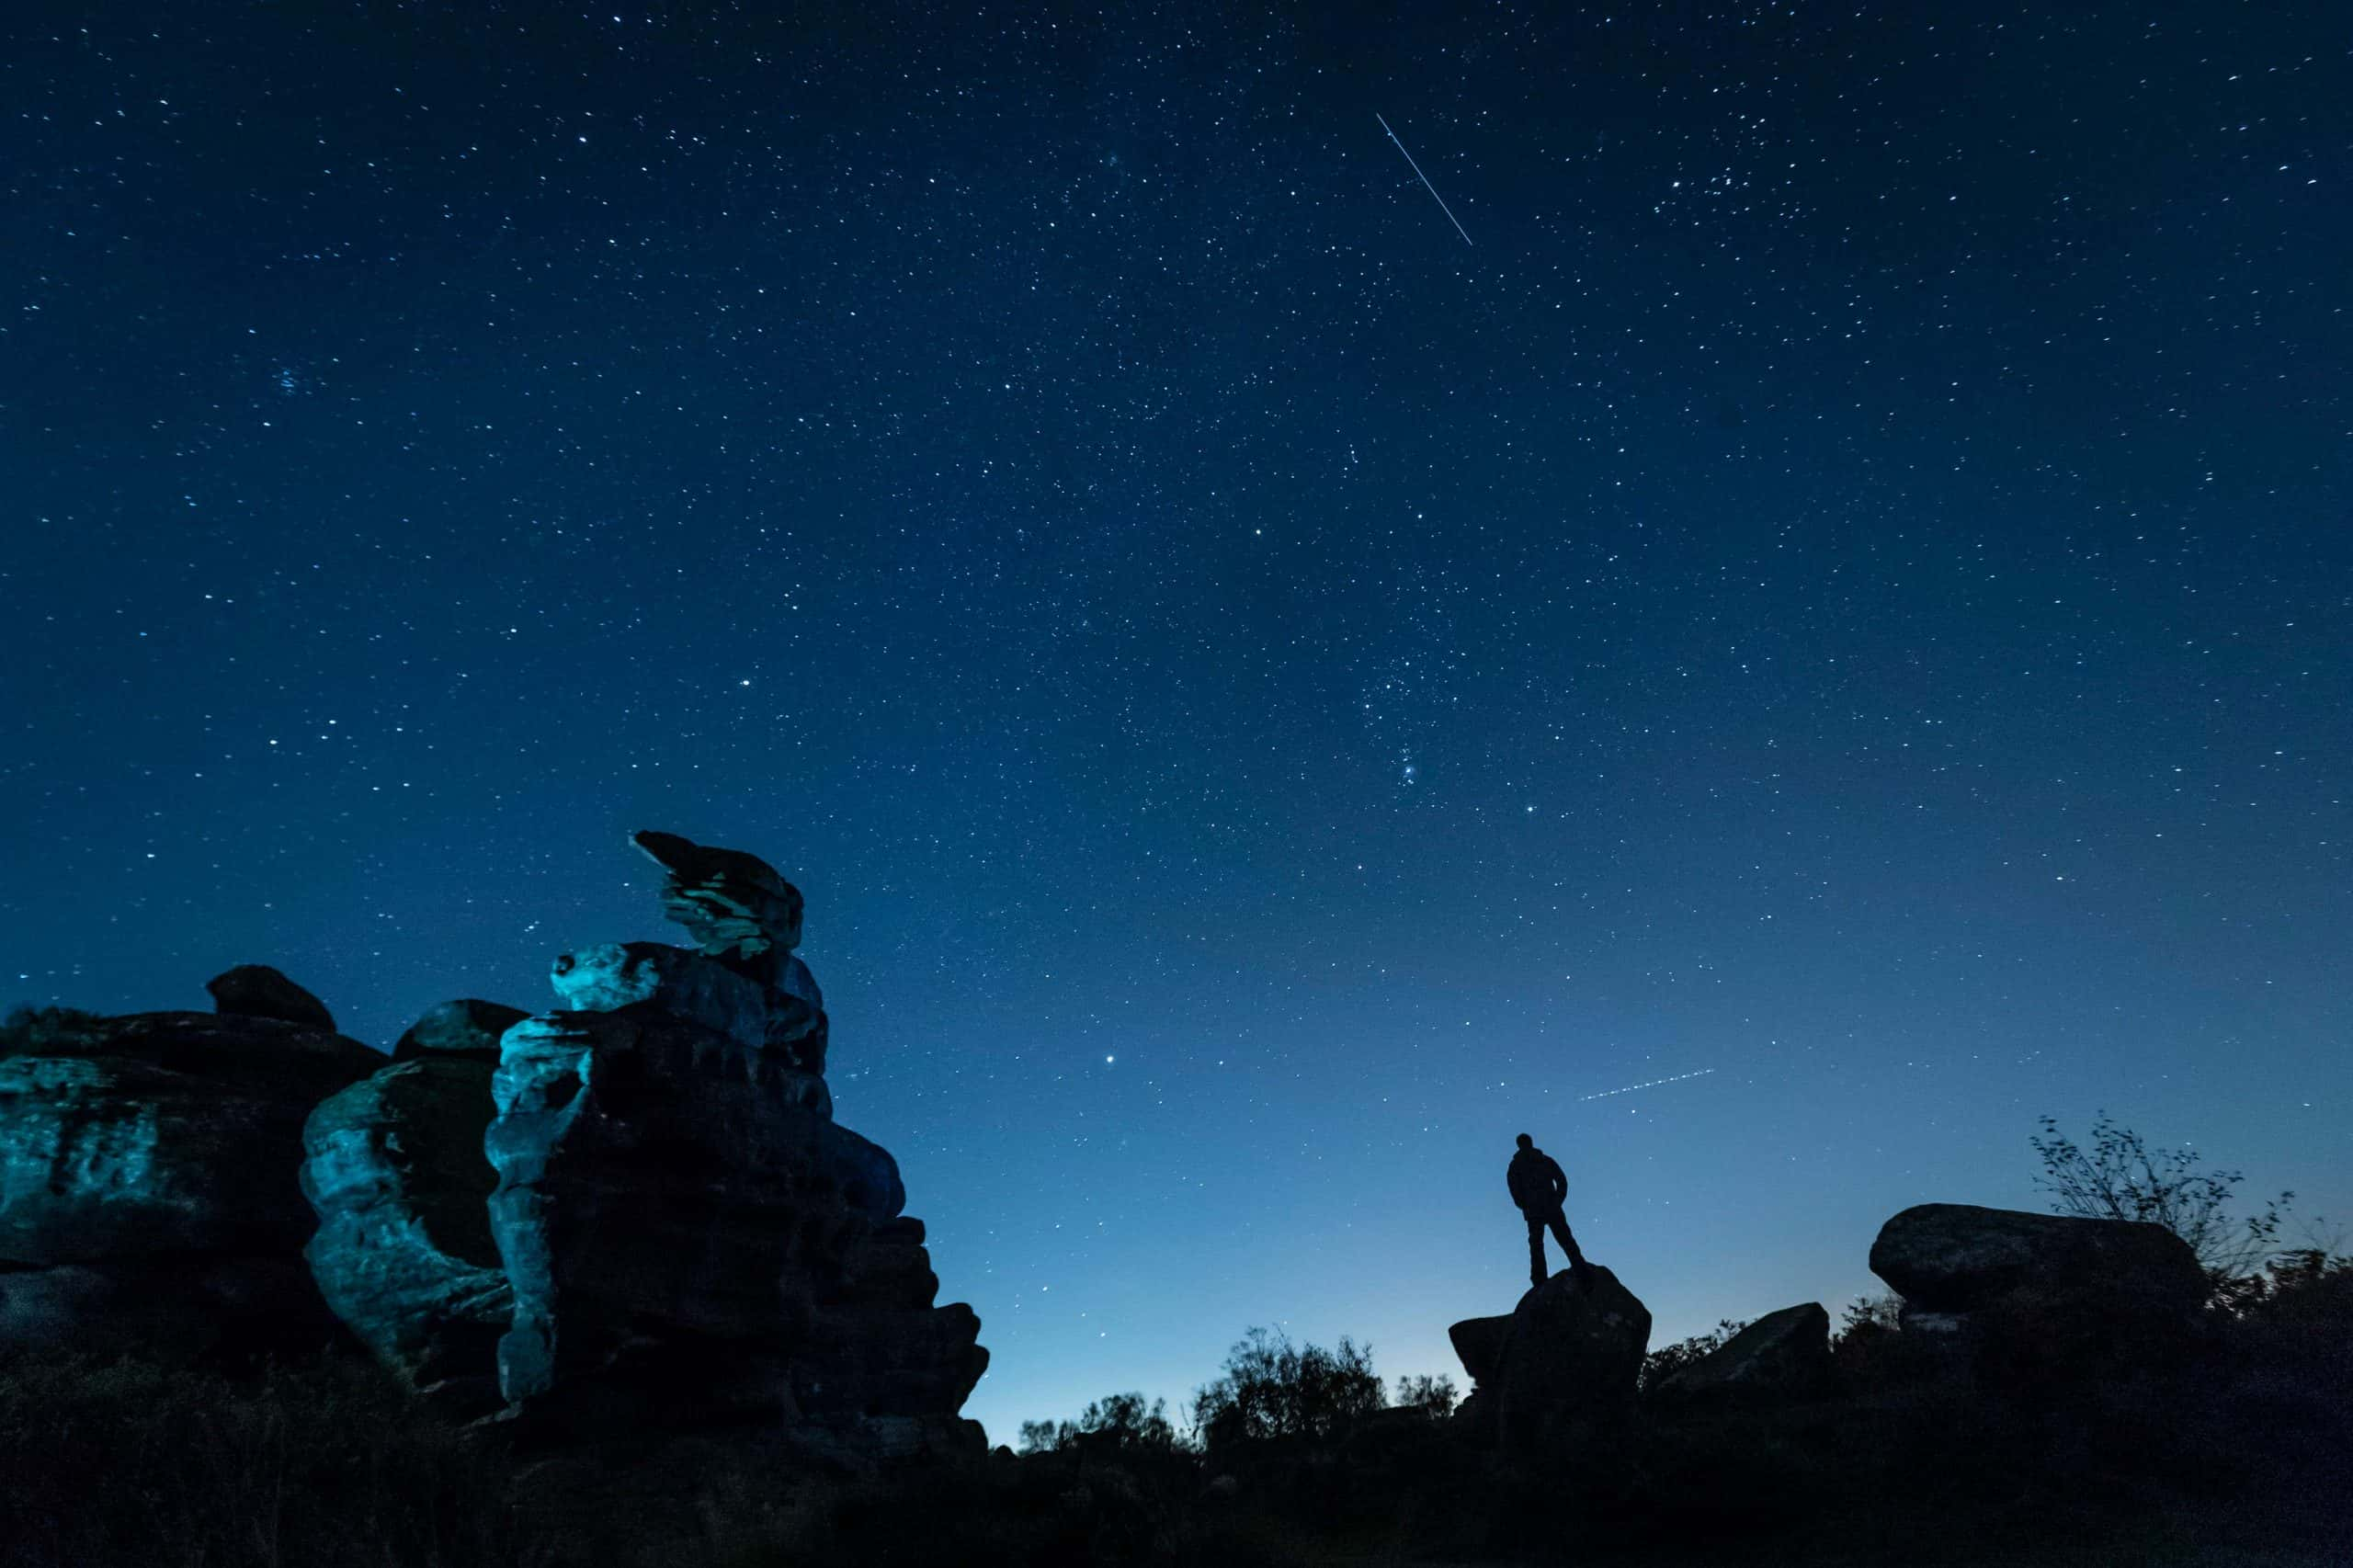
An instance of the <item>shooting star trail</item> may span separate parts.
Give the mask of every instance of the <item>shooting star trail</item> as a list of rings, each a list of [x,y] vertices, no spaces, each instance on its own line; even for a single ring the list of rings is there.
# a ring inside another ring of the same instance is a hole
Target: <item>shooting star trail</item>
[[[1456,228],[1467,245],[1471,245],[1472,242],[1459,222],[1396,135],[1387,125],[1385,119],[1377,112],[1376,118],[1392,143],[1396,144],[1413,170]]]
[[[1715,1069],[1701,1069],[1694,1072],[1626,1086],[1579,1097],[1579,1102],[1588,1101],[1687,1080],[1713,1073]]]

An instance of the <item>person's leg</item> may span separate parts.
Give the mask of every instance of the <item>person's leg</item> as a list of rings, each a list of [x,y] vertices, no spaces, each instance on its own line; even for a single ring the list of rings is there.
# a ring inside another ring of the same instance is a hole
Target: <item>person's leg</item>
[[[1546,1281],[1548,1271],[1543,1247],[1544,1227],[1544,1217],[1535,1212],[1525,1212],[1530,1256],[1531,1286],[1540,1286]]]
[[[1563,1211],[1556,1209],[1547,1218],[1550,1229],[1568,1258],[1573,1268],[1581,1269],[1588,1265],[1566,1223]]]

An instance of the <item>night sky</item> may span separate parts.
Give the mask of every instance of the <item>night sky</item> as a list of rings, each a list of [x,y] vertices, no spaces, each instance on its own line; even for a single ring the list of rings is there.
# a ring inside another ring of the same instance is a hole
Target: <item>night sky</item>
[[[975,1304],[995,1362],[969,1407],[997,1437],[1120,1388],[1183,1397],[1252,1324],[1370,1342],[1381,1372],[1453,1371],[1446,1324],[1512,1307],[1527,1260],[1501,1171],[1522,1130],[1567,1168],[1571,1224],[1656,1313],[1654,1344],[1799,1301],[1857,1295],[1878,1223],[1923,1199],[2031,1207],[2035,1118],[2117,1118],[2353,1221],[2353,35],[2340,4],[1527,6],[1049,14],[1045,9],[285,3],[10,6],[0,47],[0,998],[117,1010],[207,1006],[203,980],[241,960],[279,965],[376,1044],[447,996],[548,1006],[547,961],[586,941],[671,937],[627,830],[653,826],[762,854],[807,893],[806,958],[828,993],[839,1118],[897,1153],[949,1299]]]

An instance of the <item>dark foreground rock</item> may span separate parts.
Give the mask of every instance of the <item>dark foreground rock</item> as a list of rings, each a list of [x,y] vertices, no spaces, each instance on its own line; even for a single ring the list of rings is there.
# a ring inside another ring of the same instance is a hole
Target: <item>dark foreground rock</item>
[[[332,1015],[323,1002],[274,967],[256,964],[237,966],[207,982],[207,990],[214,998],[216,1010],[222,1014],[277,1019],[330,1032],[335,1028]]]
[[[492,1065],[471,1055],[431,1049],[412,1060],[387,1067],[322,1102],[308,1118],[301,1184],[320,1221],[304,1252],[322,1295],[338,1317],[409,1387],[456,1410],[486,1410],[497,1406],[496,1346],[512,1315],[513,1295],[490,1233],[487,1202],[496,1177],[483,1150],[492,1113]]]
[[[2177,1362],[2197,1353],[2213,1328],[2202,1309],[2211,1286],[2191,1248],[2172,1232],[2152,1223],[2086,1219],[1945,1203],[1905,1209],[1884,1224],[1870,1254],[1870,1267],[1904,1299],[1901,1318],[1907,1341],[1992,1382],[2025,1390]]]
[[[1828,1339],[1829,1315],[1821,1304],[1810,1302],[1777,1311],[1749,1324],[1722,1346],[1661,1381],[1655,1392],[1660,1398],[1681,1400],[1733,1400],[1765,1402],[1817,1397],[1830,1391],[1835,1370]]]
[[[1580,1271],[1560,1274],[1525,1293],[1508,1320],[1470,1319],[1449,1332],[1475,1385],[1458,1417],[1475,1439],[1521,1452],[1572,1447],[1607,1437],[1631,1420],[1651,1327],[1649,1310],[1605,1267],[1596,1265]],[[1509,1325],[1499,1334],[1494,1325],[1500,1320]]]
[[[423,1056],[454,1055],[471,1057],[494,1065],[498,1059],[500,1040],[506,1029],[529,1015],[522,1009],[470,997],[441,1003],[428,1009],[396,1042],[392,1055],[394,1062],[405,1062]]]
[[[2021,1289],[2086,1288],[2150,1298],[2192,1312],[2205,1300],[2209,1285],[2191,1248],[2171,1231],[2153,1223],[2077,1218],[1954,1204],[1926,1204],[1902,1210],[1883,1225],[1870,1252],[1870,1267],[1914,1309],[1927,1312],[1962,1313],[1980,1310]]]
[[[300,1260],[313,1221],[292,1177],[301,1159],[302,1122],[314,1104],[381,1064],[380,1053],[326,1029],[256,1013],[146,1013],[97,1020],[81,1032],[0,1060],[0,1343],[100,1352],[136,1347],[173,1356],[297,1350],[331,1334],[333,1324]]]

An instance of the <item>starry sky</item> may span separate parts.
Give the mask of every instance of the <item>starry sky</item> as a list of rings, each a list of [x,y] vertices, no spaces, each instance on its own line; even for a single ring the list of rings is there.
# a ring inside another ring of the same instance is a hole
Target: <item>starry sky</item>
[[[2353,39],[2336,5],[1949,3],[1156,8],[280,4],[34,5],[0,24],[0,915],[9,999],[114,1010],[205,1006],[202,981],[236,961],[277,963],[379,1045],[446,996],[547,1006],[546,962],[578,943],[668,936],[627,830],[650,825],[761,853],[808,894],[806,957],[829,994],[839,1117],[898,1153],[949,1298],[974,1303],[995,1363],[968,1408],[998,1437],[1117,1389],[1184,1397],[1250,1324],[1370,1342],[1383,1373],[1454,1370],[1446,1324],[1512,1306],[1527,1260],[1501,1169],[1520,1130],[1562,1160],[1579,1237],[1653,1307],[1656,1343],[1799,1301],[1852,1298],[1880,1221],[1923,1199],[2040,1207],[2027,1138],[2046,1112],[2082,1134],[2098,1109],[2351,1221],[2353,754]]]

